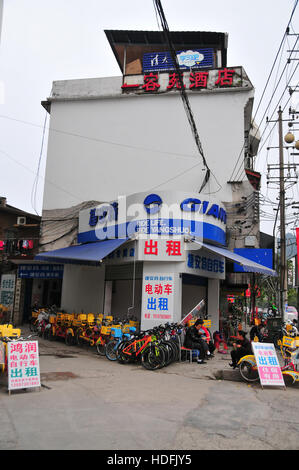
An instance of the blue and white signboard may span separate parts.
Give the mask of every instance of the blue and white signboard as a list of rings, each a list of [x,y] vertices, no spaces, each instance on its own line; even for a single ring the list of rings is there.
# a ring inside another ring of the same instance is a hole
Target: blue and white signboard
[[[142,295],[142,316],[141,320],[144,325],[149,321],[157,323],[173,322],[174,296],[174,273],[168,273],[162,274],[154,273],[150,274],[148,273],[143,276]]]
[[[226,239],[226,211],[222,203],[212,198],[196,193],[189,193],[178,191],[162,191],[156,194],[138,193],[125,197],[119,197],[117,201],[101,204],[96,207],[82,210],[79,215],[78,243],[93,242],[116,238],[129,238],[137,234],[142,235],[163,236],[167,237],[172,236],[189,235],[220,245],[225,245]]]
[[[62,279],[63,275],[64,265],[44,264],[25,264],[19,265],[18,272],[18,278],[23,279]]]
[[[179,65],[182,70],[198,69],[205,68],[214,68],[214,53],[213,49],[209,48],[204,49],[196,49],[180,51],[176,52]],[[144,54],[143,59],[143,72],[159,72],[171,70],[175,68],[172,60],[170,52],[166,52],[148,53]]]

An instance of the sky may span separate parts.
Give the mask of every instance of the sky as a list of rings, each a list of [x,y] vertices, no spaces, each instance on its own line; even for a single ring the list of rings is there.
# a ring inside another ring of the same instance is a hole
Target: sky
[[[51,93],[52,82],[56,80],[117,76],[121,74],[115,58],[104,33],[104,29],[160,30],[152,0],[112,0],[108,2],[101,0],[4,0],[3,22],[0,46],[0,196],[6,197],[8,204],[29,212],[41,214],[46,157],[48,116],[44,133],[44,125],[47,114],[41,104]],[[274,99],[270,100],[281,71],[287,62],[288,52],[294,45],[297,36],[288,36],[263,96],[263,92],[296,0],[252,0],[246,3],[233,0],[205,2],[197,0],[161,0],[170,31],[215,31],[228,33],[228,66],[243,66],[255,88],[255,100],[256,122],[261,125],[261,134],[265,126],[264,112],[277,118],[276,104],[279,100],[279,90],[285,88],[291,78],[290,84],[295,85],[299,79],[299,73],[292,75],[298,61],[290,61],[281,80]],[[265,143],[256,160],[256,169],[263,174],[262,194],[274,202],[278,191],[267,188],[266,181],[267,163],[278,162],[277,150],[267,150],[268,145],[276,146],[277,132],[275,128],[268,139],[264,133]],[[275,211],[270,203],[264,209],[267,214],[262,222],[262,229],[271,234]],[[291,31],[299,32],[299,5],[292,19]],[[290,189],[290,197],[299,202],[298,184]],[[294,93],[289,103],[295,108],[299,102],[299,95]],[[287,106],[284,117],[288,119]],[[290,95],[285,93],[285,102]]]

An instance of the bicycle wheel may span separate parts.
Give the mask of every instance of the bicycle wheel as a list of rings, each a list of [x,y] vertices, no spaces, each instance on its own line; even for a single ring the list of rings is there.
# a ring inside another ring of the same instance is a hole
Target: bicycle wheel
[[[175,346],[172,342],[173,341],[163,341],[162,344],[166,349],[168,354],[168,358],[166,355],[165,360],[166,365],[168,365],[173,362],[177,360],[177,350]]]
[[[145,349],[145,350],[142,354],[141,358],[141,362],[142,366],[148,370],[155,370],[162,367],[165,363],[165,355],[163,349],[157,346],[152,345]]]
[[[75,338],[72,334],[72,332],[71,334],[70,332],[66,334],[65,339],[65,344],[69,346],[71,346],[75,344]]]
[[[77,345],[79,346],[83,346],[86,342],[82,337],[84,332],[83,328],[79,328],[76,333],[76,337],[75,340]]]
[[[250,382],[255,382],[259,380],[259,376],[258,371],[256,367],[253,367],[251,363],[246,361],[243,361],[239,366],[239,370],[242,377],[245,381]]]
[[[29,330],[32,332],[36,332],[37,328],[36,325],[36,319],[34,318],[32,318],[29,323]]]
[[[51,341],[54,341],[55,340],[55,336],[54,336],[52,328],[50,328],[48,332],[48,336],[47,339]]]
[[[98,344],[96,344],[97,353],[102,356],[106,356],[105,355],[106,344],[103,339],[102,338]]]
[[[118,346],[116,352],[116,357],[118,361],[122,364],[126,364],[133,361],[130,355],[123,352],[123,349],[127,346],[129,345],[129,341],[123,340]]]
[[[114,340],[111,340],[106,346],[105,352],[107,359],[108,359],[112,361],[118,360],[117,359],[116,353],[118,342],[115,338]]]

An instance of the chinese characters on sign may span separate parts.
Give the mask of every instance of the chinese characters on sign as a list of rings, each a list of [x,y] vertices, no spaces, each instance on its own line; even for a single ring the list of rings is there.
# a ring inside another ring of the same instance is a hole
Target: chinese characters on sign
[[[161,322],[168,322],[173,320],[173,308],[174,286],[174,279],[173,274],[157,275],[145,275],[143,279],[143,316],[145,320],[161,320]]]
[[[275,349],[274,344],[268,343],[264,343],[252,342],[252,346],[257,364],[260,381],[262,386],[266,385],[271,386],[285,386],[279,363]]]
[[[18,269],[18,277],[22,279],[62,279],[63,275],[64,265],[33,265],[27,264],[29,265],[20,265]]]
[[[202,255],[204,254],[199,255],[190,253],[188,253],[187,262],[187,266],[192,269],[197,270],[196,269],[213,273],[217,273],[224,274],[225,270],[225,264],[224,260],[213,258],[207,255]]]
[[[167,74],[162,74],[165,81],[165,75],[168,75],[168,81],[166,84],[166,89],[162,90],[161,84],[159,79],[161,75],[157,72],[144,73],[143,78],[143,83],[124,83],[121,88],[127,91],[133,91],[139,89],[145,92],[169,91],[174,89],[181,90],[182,88],[182,83],[185,77],[186,77],[185,83],[183,85],[185,89],[196,90],[207,89],[209,83],[209,88],[218,88],[240,86],[243,80],[237,82],[234,78],[238,76],[237,71],[234,69],[223,68],[218,70],[208,71],[194,71],[189,73],[189,78],[186,73],[181,72],[180,77],[176,72],[171,72]]]
[[[214,67],[214,50],[211,48],[202,48],[204,49],[199,49],[176,51],[177,61],[180,68],[185,70],[203,68],[210,68]],[[148,72],[173,70],[175,68],[172,55],[169,51],[165,51],[161,52],[155,52],[145,53],[143,56],[143,71]]]
[[[139,260],[158,261],[183,261],[185,257],[184,243],[183,243],[182,239],[168,239],[164,238],[162,239],[147,239],[139,241],[139,251],[138,258]]]
[[[14,301],[15,279],[15,275],[11,274],[4,274],[6,275],[2,275],[1,279],[0,300],[0,304],[4,305],[4,306],[12,308]]]
[[[7,344],[8,362],[8,389],[11,390],[34,387],[40,387],[40,373],[39,362],[38,341],[14,341]]]

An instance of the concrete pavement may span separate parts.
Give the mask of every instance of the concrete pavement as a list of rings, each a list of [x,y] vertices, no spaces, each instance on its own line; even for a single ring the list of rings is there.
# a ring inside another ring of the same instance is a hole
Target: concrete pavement
[[[233,371],[228,367],[229,356],[218,355],[203,365],[186,362],[173,364],[157,371],[147,371],[140,365],[134,364],[122,365],[98,356],[93,349],[66,346],[63,342],[50,342],[39,338],[40,361],[42,384],[41,390],[17,391],[8,396],[5,376],[0,377],[0,448],[10,450],[28,449],[33,450],[78,450],[82,449],[117,450],[153,450],[280,449],[299,449],[299,407],[297,386],[284,389],[262,389],[258,383],[250,386],[240,380],[238,371]]]

